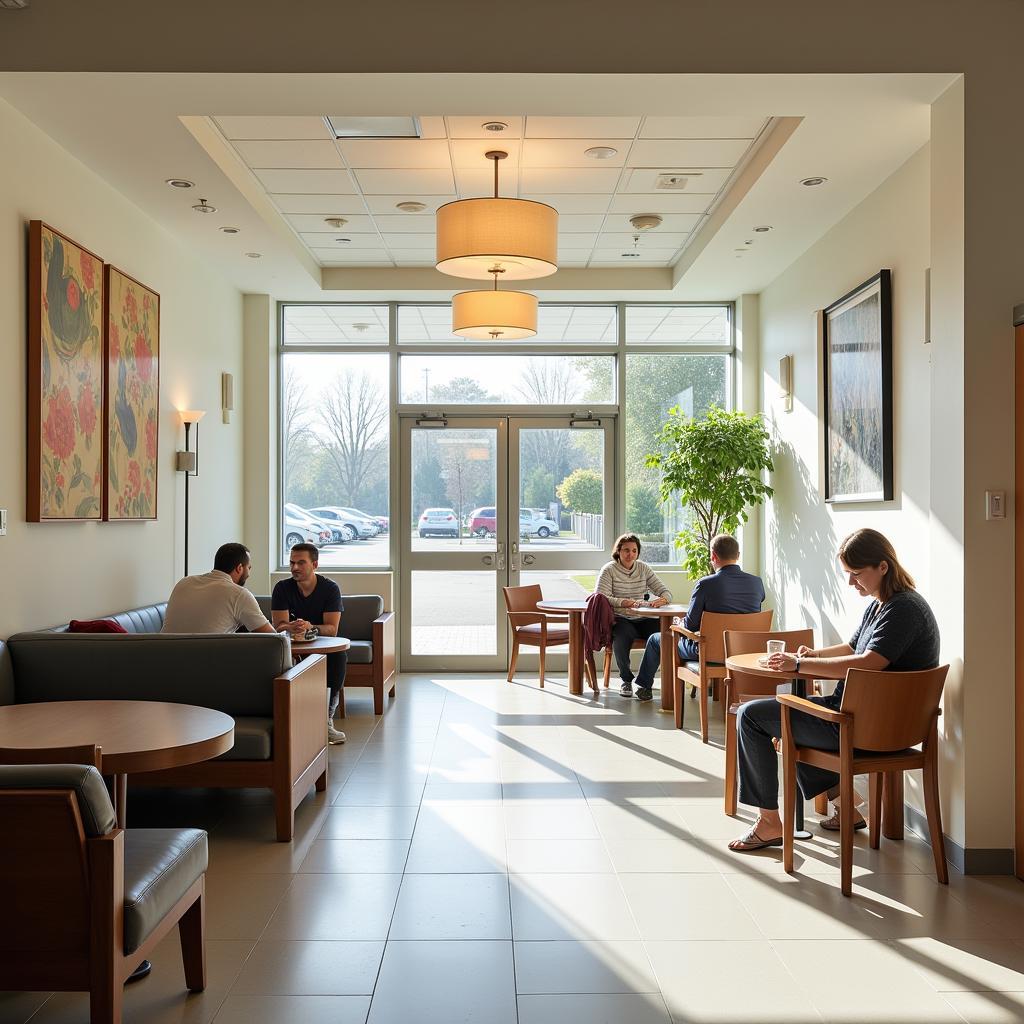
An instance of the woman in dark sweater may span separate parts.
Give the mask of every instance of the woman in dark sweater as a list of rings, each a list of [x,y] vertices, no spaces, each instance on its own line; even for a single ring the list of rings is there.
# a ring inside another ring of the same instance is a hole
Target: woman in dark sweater
[[[872,599],[849,643],[816,650],[802,647],[795,653],[772,654],[768,666],[777,670],[810,670],[818,678],[840,680],[834,694],[811,700],[834,710],[840,706],[846,674],[852,668],[880,671],[913,671],[934,668],[939,664],[939,633],[936,619],[924,598],[916,591],[913,579],[899,563],[891,543],[876,530],[861,529],[848,536],[839,547],[838,558],[851,586],[860,594]],[[739,801],[759,808],[759,818],[745,835],[729,844],[731,851],[744,852],[768,846],[781,846],[783,829],[778,810],[778,762],[772,739],[781,736],[781,706],[772,698],[745,703],[738,712]],[[794,740],[799,746],[838,751],[838,726],[796,711],[791,717]],[[821,769],[801,764],[798,768],[798,785],[806,800],[826,791],[833,798],[838,790],[838,775]],[[838,809],[824,826],[838,828]]]

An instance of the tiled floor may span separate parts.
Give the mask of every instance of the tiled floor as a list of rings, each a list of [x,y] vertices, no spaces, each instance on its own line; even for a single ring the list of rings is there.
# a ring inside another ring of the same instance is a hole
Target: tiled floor
[[[1019,1022],[1024,1020],[1024,885],[1007,878],[953,877],[947,889],[935,883],[929,847],[912,835],[873,853],[858,832],[854,898],[840,896],[835,838],[820,834],[798,848],[798,875],[785,876],[778,849],[741,858],[724,845],[744,824],[722,815],[722,729],[716,713],[710,746],[672,728],[672,717],[610,691],[597,702],[571,697],[558,679],[541,692],[525,673],[514,686],[492,677],[404,677],[385,717],[374,719],[365,690],[349,697],[348,745],[332,749],[329,792],[306,800],[298,812],[295,843],[276,844],[268,797],[256,792],[132,792],[129,824],[196,824],[210,829],[208,988],[202,995],[186,995],[175,934],[161,944],[151,977],[127,989],[125,1020],[142,1024],[285,1024],[696,1024],[700,1022]],[[84,1024],[89,1016],[84,995],[0,994],[0,1024]],[[695,724],[696,706],[688,701],[688,726]]]

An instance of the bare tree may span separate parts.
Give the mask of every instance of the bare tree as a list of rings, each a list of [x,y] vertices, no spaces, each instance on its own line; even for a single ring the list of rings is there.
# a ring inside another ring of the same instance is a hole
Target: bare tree
[[[372,377],[364,373],[338,374],[333,386],[326,392],[318,415],[324,433],[317,433],[317,440],[335,471],[339,488],[339,504],[354,505],[361,488],[371,477],[386,452],[387,403],[382,399],[379,386]]]

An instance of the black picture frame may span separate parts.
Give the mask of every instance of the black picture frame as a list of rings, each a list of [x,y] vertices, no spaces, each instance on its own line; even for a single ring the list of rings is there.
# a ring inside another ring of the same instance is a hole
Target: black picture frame
[[[835,503],[892,501],[894,495],[893,478],[892,293],[891,271],[885,268],[828,306],[822,313],[824,493],[826,502]]]

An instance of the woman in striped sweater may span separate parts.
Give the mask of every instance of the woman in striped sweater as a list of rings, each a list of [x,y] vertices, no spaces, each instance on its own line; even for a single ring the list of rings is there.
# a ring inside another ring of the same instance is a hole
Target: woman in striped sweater
[[[613,632],[613,650],[621,679],[620,694],[625,697],[633,697],[632,681],[634,676],[629,663],[633,640],[645,640],[659,629],[658,618],[630,615],[630,609],[646,604],[655,607],[668,603],[673,596],[649,566],[639,559],[641,544],[636,534],[626,533],[617,538],[613,551],[612,560],[603,566],[597,581],[596,590],[607,598],[613,607],[616,617]],[[651,688],[638,687],[636,694],[637,700],[648,701],[652,699]]]

